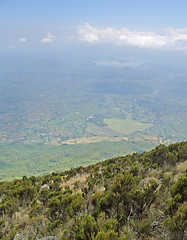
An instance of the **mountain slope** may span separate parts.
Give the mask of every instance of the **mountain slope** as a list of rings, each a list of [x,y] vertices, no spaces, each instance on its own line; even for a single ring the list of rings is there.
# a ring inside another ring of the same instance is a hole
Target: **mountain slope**
[[[85,168],[81,167],[60,173],[55,173],[41,177],[32,177],[28,178],[25,176],[21,179],[17,179],[11,182],[0,182],[0,239],[11,239],[15,240],[26,239],[93,239],[99,240],[120,239],[185,239],[187,234],[187,201],[187,142],[173,144],[168,146],[160,145],[151,151],[110,159]]]

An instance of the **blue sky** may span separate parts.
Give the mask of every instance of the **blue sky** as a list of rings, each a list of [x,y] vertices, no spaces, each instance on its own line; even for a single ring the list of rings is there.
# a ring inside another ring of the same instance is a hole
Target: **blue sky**
[[[77,44],[87,45],[95,47],[102,44],[109,44],[114,47],[135,48],[154,50],[164,50],[187,51],[187,0],[159,0],[155,1],[151,0],[93,0],[12,0],[0,0],[0,51],[22,51],[39,49],[62,48],[69,46],[77,46]]]

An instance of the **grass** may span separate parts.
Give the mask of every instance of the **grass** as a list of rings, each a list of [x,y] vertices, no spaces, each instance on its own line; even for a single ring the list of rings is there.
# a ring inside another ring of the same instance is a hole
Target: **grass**
[[[119,135],[119,132],[113,130],[106,127],[101,127],[96,125],[92,123],[88,123],[87,132],[94,134],[92,135],[100,136],[109,137],[113,137]]]
[[[114,131],[118,132],[122,135],[128,135],[137,131],[143,131],[148,128],[152,126],[152,124],[148,123],[143,123],[133,120],[129,117],[125,119],[104,119],[104,123],[107,124],[108,128],[113,130]]]
[[[109,137],[120,136],[126,136],[135,132],[139,131],[143,131],[151,127],[153,125],[149,123],[143,123],[132,119],[130,114],[129,113],[126,119],[115,119],[113,118],[109,119],[105,118],[104,121],[104,123],[108,126],[102,127],[98,126],[92,123],[89,123],[87,128],[87,132],[94,134],[92,135]]]

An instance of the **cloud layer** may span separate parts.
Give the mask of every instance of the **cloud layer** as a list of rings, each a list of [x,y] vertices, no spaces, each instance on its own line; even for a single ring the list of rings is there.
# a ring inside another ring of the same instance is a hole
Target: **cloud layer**
[[[49,32],[48,32],[46,37],[41,40],[41,42],[46,43],[53,42],[55,40],[55,36],[53,35]]]
[[[83,25],[78,27],[78,32],[79,40],[84,42],[93,43],[111,43],[121,45],[136,47],[142,48],[157,49],[168,49],[187,50],[187,28],[183,29],[176,29],[170,28],[166,29],[164,34],[160,35],[153,32],[137,31],[131,31],[126,28],[122,28],[119,30],[115,30],[114,28],[108,27],[104,29],[99,29],[92,26],[88,23],[86,23]]]
[[[26,42],[27,40],[27,39],[23,37],[24,38],[20,38],[19,41],[22,42]]]

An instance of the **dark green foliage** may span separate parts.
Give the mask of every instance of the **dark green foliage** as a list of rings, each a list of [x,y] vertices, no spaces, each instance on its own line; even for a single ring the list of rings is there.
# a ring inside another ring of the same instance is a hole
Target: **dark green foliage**
[[[34,218],[41,215],[42,212],[44,208],[43,205],[37,203],[37,201],[33,201],[31,204],[30,210],[28,214],[29,214],[29,218],[33,218],[34,216]]]
[[[111,218],[107,220],[105,220],[105,214],[101,214],[98,219],[97,222],[91,215],[87,215],[87,213],[82,220],[79,219],[75,224],[74,228],[73,228],[75,235],[75,239],[78,240],[83,240],[81,239],[90,240],[109,240],[118,239],[117,226],[117,222],[115,219]]]
[[[139,172],[139,168],[138,165],[133,165],[130,170],[130,173],[134,174],[133,175],[133,176],[137,176]]]
[[[6,214],[10,217],[12,217],[14,213],[14,212],[18,210],[18,199],[9,197],[10,196],[5,196],[7,197],[3,198],[2,202],[0,204],[0,216],[4,216]]]
[[[85,214],[83,220],[80,220],[80,219],[76,222],[73,230],[74,230],[75,235],[75,239],[78,240],[83,240],[83,239],[87,240],[91,240],[96,236],[97,230],[97,225],[94,218],[90,215]]]
[[[144,236],[144,235],[148,235],[149,236],[150,235],[151,225],[149,220],[145,219],[144,218],[141,222],[140,229],[140,234]]]
[[[3,229],[5,226],[5,221],[4,220],[0,220],[0,240],[3,236]]]
[[[111,229],[107,230],[107,232],[102,231],[104,230],[99,231],[96,237],[95,236],[95,240],[115,240],[119,239],[118,237],[118,233],[117,233],[113,230],[109,230]]]
[[[158,184],[157,182],[153,180],[154,181],[149,182],[145,188],[144,189],[144,196],[145,200],[144,200],[148,207],[149,206],[150,206],[152,202],[153,202],[157,195],[156,188],[157,190]]]
[[[173,197],[177,194],[180,194],[181,196],[181,201],[183,201],[187,199],[187,173],[185,173],[185,174],[181,176],[175,184],[174,183],[170,190],[171,194]]]
[[[158,166],[157,162],[156,164],[155,162],[152,166],[153,169],[156,169]]]
[[[50,191],[47,189],[45,188],[41,190],[39,194],[39,199],[45,206],[46,204],[47,203]]]
[[[173,239],[177,239],[182,240],[185,238],[185,231],[187,227],[187,202],[184,202],[177,210],[173,215],[168,217],[165,222],[169,228],[173,233]]]
[[[55,229],[60,225],[61,221],[60,219],[57,219],[49,223],[48,227],[49,231],[53,231]]]
[[[187,207],[186,203],[187,195],[187,173],[184,168],[179,172],[178,163],[185,167],[186,153],[187,142],[182,142],[178,144],[173,144],[168,147],[161,145],[155,149],[147,153],[135,153],[131,156],[121,157],[110,159],[89,167],[84,168],[82,167],[61,173],[54,173],[41,177],[25,177],[9,182],[0,182],[0,237],[2,240],[13,239],[17,233],[25,234],[27,239],[33,239],[56,235],[58,239],[101,240],[124,239],[162,239],[171,240],[178,239],[183,240],[186,238],[187,216]],[[175,182],[175,174],[177,171],[177,179]]]
[[[172,199],[168,200],[167,204],[169,205],[165,211],[166,218],[165,222],[169,228],[173,233],[175,239],[182,239],[184,238],[185,230],[187,227],[187,201],[186,203],[187,197],[187,173],[184,173],[178,180],[178,181],[173,184],[170,189],[171,195],[172,195]]]
[[[171,195],[172,195],[172,199],[168,200],[167,204],[168,206],[166,210],[165,211],[166,218],[165,222],[168,227],[173,233],[174,239],[182,239],[184,238],[185,230],[187,227],[187,201],[186,203],[187,197],[187,173],[184,173],[178,180],[178,181],[173,184],[170,189]]]
[[[131,205],[131,193],[136,186],[136,179],[133,177],[134,176],[127,171],[124,171],[123,174],[120,173],[115,177],[113,185],[112,184],[111,189],[113,197],[113,203],[115,207],[116,211],[116,213],[115,213],[118,220],[120,219],[120,208],[119,210],[120,202],[122,205],[124,210],[123,211],[127,214],[129,214],[130,209]]]
[[[76,194],[72,196],[71,203],[66,207],[66,211],[69,216],[72,217],[75,215],[77,214],[75,213],[82,211],[85,207],[84,199],[83,198],[81,194]]]
[[[89,190],[93,188],[96,181],[96,179],[92,177],[91,177],[88,182],[88,184]]]
[[[109,219],[102,223],[101,221],[105,220],[103,219],[104,215],[101,214],[101,215],[97,222],[99,223],[98,225],[98,229],[99,229],[97,234],[95,238],[95,240],[112,240],[119,239],[119,237],[117,231],[117,220],[112,218]]]

